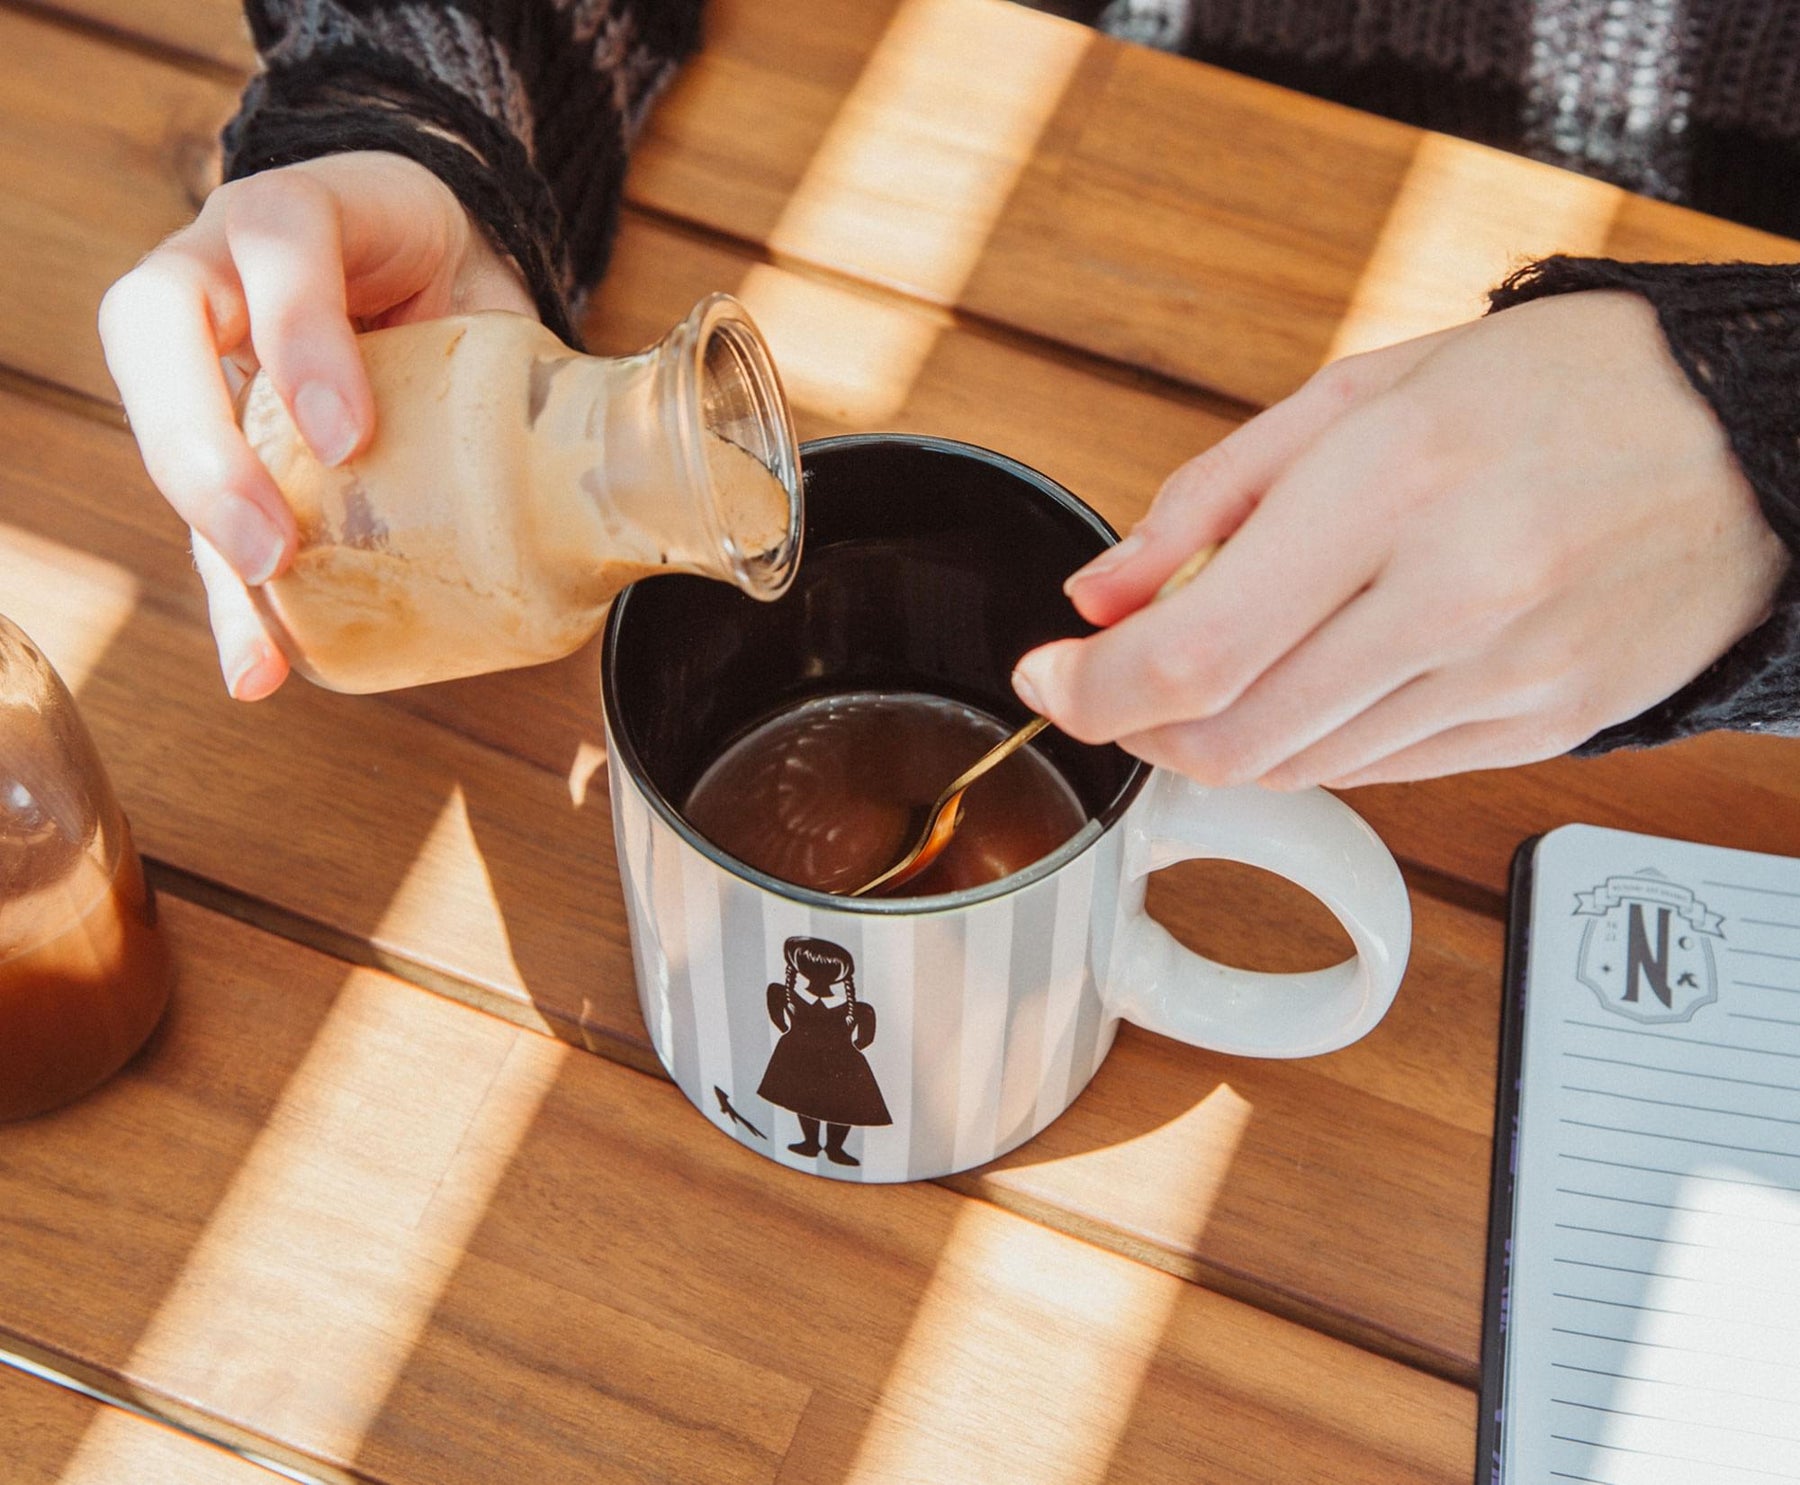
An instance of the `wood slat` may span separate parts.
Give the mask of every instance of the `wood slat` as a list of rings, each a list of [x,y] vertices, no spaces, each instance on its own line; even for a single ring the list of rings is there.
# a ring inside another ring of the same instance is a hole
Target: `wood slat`
[[[120,1408],[109,1406],[8,1367],[0,1366],[0,1429],[8,1485],[171,1485],[273,1485],[278,1477],[226,1451]]]
[[[1718,732],[1659,749],[1617,754],[1594,760],[1560,759],[1526,768],[1487,772],[1405,786],[1386,786],[1346,792],[1345,798],[1370,820],[1395,852],[1458,878],[1499,891],[1505,889],[1512,852],[1527,838],[1573,820],[1785,856],[1800,854],[1800,740]]]
[[[305,1469],[404,1485],[531,1479],[774,1481],[1160,1480],[1455,1482],[1470,1468],[1474,1401],[1467,1392],[937,1187],[850,1188],[791,1174],[717,1137],[669,1086],[167,896],[163,899],[182,975],[171,1019],[121,1078],[73,1108],[10,1128],[0,1146],[0,1328],[222,1435],[242,1435]]]
[[[116,395],[100,358],[94,326],[100,291],[191,214],[206,190],[209,152],[233,90],[226,85],[12,11],[0,10],[0,159],[5,160],[6,190],[0,193],[0,234],[6,270],[0,364],[112,401]]]
[[[184,872],[281,911],[286,927],[348,952],[390,956],[415,977],[643,1068],[654,1068],[635,999],[601,781],[575,806],[563,771],[541,769],[385,702],[334,696],[297,683],[255,708],[224,699],[174,521],[149,493],[125,435],[34,400],[0,394],[0,437],[22,457],[0,473],[0,592],[74,683],[147,851]],[[1376,1037],[1338,1056],[1301,1063],[1240,1062],[1127,1036],[1106,1079],[1051,1134],[977,1189],[1090,1236],[1461,1376],[1473,1374],[1499,947],[1496,924],[1481,915],[1422,900],[1418,951],[1401,1005]],[[1318,966],[1342,955],[1341,934],[1311,900],[1253,875],[1189,867],[1157,884],[1159,914],[1192,943],[1235,961],[1275,969]],[[1195,1220],[1192,1169],[1211,1147],[1231,1168],[1213,1221]],[[1185,1113],[1224,1083],[1257,1111],[1245,1133]],[[433,705],[448,712],[466,687],[441,687]],[[1397,1246],[1413,1256],[1414,1272],[1392,1270]],[[1316,1110],[1333,1105],[1356,1115],[1320,1121]]]

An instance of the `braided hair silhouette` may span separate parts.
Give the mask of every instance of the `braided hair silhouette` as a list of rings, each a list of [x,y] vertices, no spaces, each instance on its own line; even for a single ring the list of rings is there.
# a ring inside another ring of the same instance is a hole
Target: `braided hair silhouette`
[[[781,1032],[758,1092],[763,1099],[796,1114],[802,1138],[787,1148],[809,1159],[821,1154],[838,1165],[855,1166],[861,1162],[843,1147],[851,1127],[888,1126],[892,1121],[876,1079],[863,1053],[876,1039],[875,1009],[857,996],[854,958],[842,946],[821,938],[794,936],[784,944],[785,979],[767,986],[769,1020]],[[842,1003],[831,1004],[841,988]]]

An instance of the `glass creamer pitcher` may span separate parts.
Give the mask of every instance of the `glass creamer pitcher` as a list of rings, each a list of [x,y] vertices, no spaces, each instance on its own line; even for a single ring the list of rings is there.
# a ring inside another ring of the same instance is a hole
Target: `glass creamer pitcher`
[[[315,460],[264,374],[251,379],[239,403],[242,427],[296,515],[301,547],[289,571],[253,591],[267,627],[297,672],[338,692],[373,692],[553,660],[576,650],[598,630],[611,597],[636,578],[668,570],[703,574],[769,601],[784,592],[798,563],[802,528],[801,473],[791,417],[766,345],[740,303],[720,293],[704,300],[656,347],[632,357],[604,358],[576,354],[534,319],[501,311],[451,317],[359,335],[376,403],[376,432],[364,453],[334,469]]]
[[[40,1113],[76,1098],[112,1075],[148,1039],[167,1003],[174,972],[138,855],[74,701],[44,656],[18,628],[0,617],[0,1121]]]

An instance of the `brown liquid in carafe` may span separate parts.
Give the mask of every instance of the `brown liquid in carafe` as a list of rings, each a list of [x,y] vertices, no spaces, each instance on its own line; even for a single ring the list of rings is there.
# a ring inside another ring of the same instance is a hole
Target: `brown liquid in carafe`
[[[0,1121],[25,1117],[69,1102],[104,1081],[136,1052],[155,1027],[167,1003],[174,971],[137,853],[127,838],[121,845],[119,865],[109,881],[102,868],[85,855],[60,891],[67,894],[70,924],[54,936],[0,963]]]
[[[728,748],[703,774],[686,801],[685,816],[709,840],[744,863],[786,882],[829,893],[850,893],[896,862],[915,840],[931,804],[950,782],[1012,730],[983,711],[938,697],[920,694],[857,693],[812,700],[766,721]],[[955,838],[933,865],[891,895],[930,895],[974,887],[1021,871],[1060,846],[1085,825],[1088,814],[1069,785],[1040,753],[1028,746],[969,788]]]

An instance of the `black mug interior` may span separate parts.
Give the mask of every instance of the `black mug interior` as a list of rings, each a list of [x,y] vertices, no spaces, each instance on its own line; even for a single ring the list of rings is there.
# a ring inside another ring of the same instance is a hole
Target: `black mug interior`
[[[863,435],[817,441],[803,446],[806,516],[803,555],[790,590],[774,603],[759,602],[720,582],[686,575],[659,576],[637,583],[615,601],[604,635],[604,695],[621,763],[649,784],[668,814],[676,816],[703,771],[733,742],[769,718],[815,697],[854,691],[925,692],[978,706],[1013,727],[1031,718],[1009,685],[1013,665],[1026,651],[1049,640],[1092,632],[1061,591],[1065,577],[1118,538],[1098,515],[1055,482],[1004,456],[970,445],[907,435]],[[1081,799],[1091,819],[1108,826],[1129,803],[1147,770],[1115,746],[1088,746],[1052,728],[1036,741]]]

